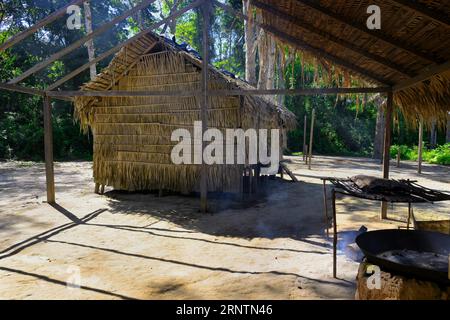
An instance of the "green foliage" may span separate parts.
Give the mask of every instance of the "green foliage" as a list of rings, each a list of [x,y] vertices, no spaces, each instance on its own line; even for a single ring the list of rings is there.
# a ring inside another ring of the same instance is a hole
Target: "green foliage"
[[[338,98],[334,95],[323,95],[319,96],[286,96],[284,100],[285,105],[298,117],[298,128],[289,134],[288,148],[291,152],[302,151],[304,135],[304,116],[307,115],[307,125],[306,144],[309,144],[312,110],[315,109],[315,115],[313,150],[314,153],[333,155],[364,156],[371,156],[373,148],[376,118],[376,107],[371,103],[367,103],[364,107],[356,105],[356,98]],[[310,65],[304,66],[304,84],[302,83],[301,66],[300,59],[296,58],[292,69],[292,64],[285,69],[285,81],[291,88],[312,87],[317,86],[314,82],[314,68]]]
[[[450,143],[446,143],[448,144],[441,145],[434,149],[429,150],[425,149],[423,151],[423,161],[433,164],[450,165]],[[409,147],[405,145],[392,145],[390,151],[390,155],[392,159],[397,157],[398,150],[400,150],[400,159],[404,160],[418,161],[418,147]]]

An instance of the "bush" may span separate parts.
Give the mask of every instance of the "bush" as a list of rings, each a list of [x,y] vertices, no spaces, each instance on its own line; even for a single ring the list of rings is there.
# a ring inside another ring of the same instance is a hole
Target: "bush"
[[[423,149],[423,161],[434,164],[450,165],[450,143],[448,143],[431,150]],[[393,145],[390,150],[390,154],[391,158],[396,159],[398,151],[400,149],[400,158],[403,160],[418,161],[418,146],[412,148],[405,145]]]

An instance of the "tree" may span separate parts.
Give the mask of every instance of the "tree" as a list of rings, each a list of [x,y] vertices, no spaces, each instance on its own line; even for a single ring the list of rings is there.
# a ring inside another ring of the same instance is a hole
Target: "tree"
[[[92,15],[89,1],[86,1],[83,3],[84,7],[85,21],[86,33],[88,34],[92,33]],[[87,47],[89,61],[91,61],[95,59],[95,54],[94,41],[95,40],[91,39],[86,42],[85,46]],[[97,72],[96,68],[96,64],[92,64],[91,66],[90,64],[90,78],[91,80],[95,79]]]
[[[256,72],[256,27],[254,23],[254,15],[253,10],[249,9],[250,4],[250,0],[243,0],[243,14],[249,18],[244,22],[245,42],[245,80],[252,85],[257,85]]]
[[[374,141],[373,158],[381,160],[383,157],[384,135],[385,127],[385,117],[383,105],[384,105],[385,101],[381,96],[377,96],[374,100],[377,109],[376,126]]]

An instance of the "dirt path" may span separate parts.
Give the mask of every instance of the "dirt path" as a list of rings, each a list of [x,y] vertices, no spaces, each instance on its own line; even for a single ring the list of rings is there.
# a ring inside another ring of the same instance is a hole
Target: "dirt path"
[[[352,299],[354,294],[354,281],[358,264],[341,253],[339,257],[339,281],[332,278],[331,241],[325,237],[321,181],[318,176],[347,176],[364,173],[379,175],[380,164],[366,159],[334,158],[322,157],[314,159],[313,170],[308,171],[298,158],[292,157],[290,166],[302,182],[294,183],[279,180],[266,182],[267,195],[251,202],[244,210],[231,198],[212,199],[211,205],[217,212],[212,215],[198,214],[198,199],[192,197],[170,196],[159,198],[152,194],[129,194],[108,191],[104,196],[93,194],[91,162],[57,163],[55,167],[58,205],[53,207],[45,204],[44,169],[42,164],[9,162],[0,164],[0,298],[77,299],[278,299],[324,298],[331,299]],[[379,205],[351,199],[339,199],[338,204],[340,230],[353,231],[364,225],[369,228],[394,228],[405,225],[405,206],[395,206],[389,216],[401,221],[390,220],[382,222],[378,221]],[[422,176],[415,175],[413,164],[406,164],[400,171],[394,168],[394,177],[407,176],[435,189],[449,190],[450,168],[426,165]],[[440,215],[450,215],[450,203],[432,206]],[[429,214],[431,208],[429,204],[416,209],[421,214]],[[80,288],[67,287],[67,283],[82,283]]]

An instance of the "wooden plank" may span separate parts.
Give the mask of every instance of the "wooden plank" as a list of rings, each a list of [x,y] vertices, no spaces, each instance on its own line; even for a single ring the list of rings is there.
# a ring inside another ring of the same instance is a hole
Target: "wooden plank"
[[[211,3],[208,1],[204,1],[202,5],[203,26],[202,35],[203,39],[202,44],[203,48],[202,53],[203,58],[202,62],[201,79],[201,89],[202,93],[201,106],[202,135],[202,136],[207,129],[208,121],[208,87],[209,65],[209,30]],[[202,160],[200,176],[200,209],[202,213],[206,213],[208,209],[207,206],[207,195],[208,191],[207,180],[207,165],[203,159],[203,152],[205,148],[205,143],[202,138]]]
[[[383,179],[389,179],[390,161],[391,134],[392,134],[391,130],[392,126],[393,110],[393,93],[389,91],[387,98],[385,120],[384,146],[383,157]],[[387,219],[387,202],[382,202],[381,211],[381,219]]]
[[[416,56],[426,61],[434,63],[438,63],[442,62],[430,53],[426,53],[418,48],[414,47],[409,44],[403,43],[398,39],[394,38],[388,34],[384,33],[380,30],[372,30],[368,29],[365,25],[361,25],[342,15],[334,12],[326,8],[321,6],[318,1],[308,0],[295,0],[298,2],[310,8],[311,8],[325,16],[329,17],[341,23],[351,27],[371,37],[382,41],[392,46],[407,52]]]
[[[389,0],[396,3],[400,5],[405,8],[415,11],[415,12],[444,26],[445,27],[450,27],[450,17],[446,15],[431,9],[421,4],[415,0]]]
[[[292,46],[309,52],[315,55],[322,57],[335,64],[345,68],[366,78],[374,80],[379,83],[385,85],[391,85],[390,81],[361,67],[357,66],[350,62],[331,54],[320,48],[314,47],[306,42],[292,36],[272,26],[262,23],[252,22],[257,26],[263,29],[267,32],[284,41]],[[242,19],[248,20],[248,17],[244,15],[240,12],[227,5],[221,3],[215,0],[213,0],[215,4],[224,10]]]
[[[298,180],[297,178],[287,166],[285,163],[281,162],[279,163],[281,164],[279,164],[282,170],[283,173],[283,171],[293,180],[291,181],[298,182]]]
[[[94,31],[65,48],[52,55],[48,58],[35,65],[21,74],[21,75],[13,79],[8,82],[10,84],[14,84],[18,83],[22,81],[31,75],[43,69],[55,61],[59,59],[69,53],[73,51],[88,41],[96,36],[101,34],[111,29],[114,25],[130,16],[140,10],[148,6],[157,0],[143,0],[142,3],[136,6],[110,21],[104,24]]]
[[[51,204],[55,203],[55,191],[54,178],[53,155],[53,144],[52,121],[52,110],[51,101],[48,96],[44,96],[43,110],[44,120],[44,137],[45,159],[46,182],[47,198],[47,203]]]
[[[413,86],[434,76],[447,71],[450,70],[450,61],[448,61],[444,63],[439,65],[433,65],[423,69],[417,76],[411,79],[406,80],[402,82],[398,83],[393,86],[393,90],[395,91],[399,91]]]
[[[39,29],[45,26],[54,21],[60,17],[66,14],[68,7],[72,5],[79,5],[86,0],[73,0],[63,7],[54,12],[45,18],[39,21],[34,25],[30,27],[16,35],[13,36],[4,43],[0,45],[0,52],[5,50],[11,47],[29,36],[35,32]]]
[[[359,54],[383,66],[393,70],[409,78],[410,78],[416,75],[415,73],[395,63],[390,60],[376,54],[374,54],[360,47],[356,46],[349,41],[337,37],[322,30],[318,29],[314,26],[303,21],[287,13],[276,9],[272,6],[256,0],[251,0],[252,5],[265,11],[279,18],[297,26],[304,30],[322,38],[332,42]]]

